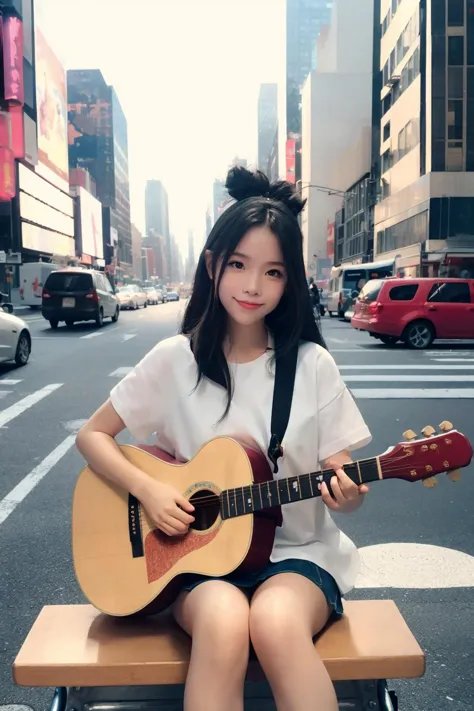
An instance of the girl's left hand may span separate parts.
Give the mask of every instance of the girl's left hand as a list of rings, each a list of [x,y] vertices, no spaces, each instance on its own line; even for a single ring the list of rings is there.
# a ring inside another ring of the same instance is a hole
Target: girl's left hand
[[[329,509],[340,512],[348,512],[357,508],[362,502],[361,497],[369,492],[369,488],[366,484],[356,485],[344,471],[339,463],[328,461],[327,466],[333,468],[335,473],[330,482],[331,488],[335,498],[332,497],[325,482],[321,483],[321,498]]]

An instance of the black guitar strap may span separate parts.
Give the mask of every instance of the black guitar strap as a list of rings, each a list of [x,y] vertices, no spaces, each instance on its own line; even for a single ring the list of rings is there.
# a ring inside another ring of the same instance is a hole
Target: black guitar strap
[[[283,454],[283,448],[282,443],[289,421],[291,410],[298,354],[298,345],[293,350],[281,357],[277,357],[275,365],[275,376],[271,420],[271,435],[270,444],[268,450],[268,456],[274,467],[274,473],[278,473],[278,460]]]

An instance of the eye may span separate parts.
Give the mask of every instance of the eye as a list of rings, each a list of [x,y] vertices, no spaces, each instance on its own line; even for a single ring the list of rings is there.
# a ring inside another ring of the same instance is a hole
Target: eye
[[[270,276],[276,278],[283,278],[284,275],[281,270],[277,269],[272,269],[267,272],[267,274]]]
[[[239,269],[237,270],[243,269],[244,266],[242,262],[241,261],[233,260],[228,263],[228,267],[230,267],[234,269]]]

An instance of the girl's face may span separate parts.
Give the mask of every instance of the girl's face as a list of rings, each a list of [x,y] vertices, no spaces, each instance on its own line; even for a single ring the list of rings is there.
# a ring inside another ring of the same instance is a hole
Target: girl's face
[[[235,252],[231,255],[223,273],[219,288],[219,299],[232,320],[241,325],[251,325],[262,320],[277,307],[286,287],[287,277],[281,249],[277,238],[267,226],[260,226],[250,229],[239,243]],[[211,254],[206,254],[209,273],[211,266]],[[217,272],[218,274],[222,265],[218,262]]]

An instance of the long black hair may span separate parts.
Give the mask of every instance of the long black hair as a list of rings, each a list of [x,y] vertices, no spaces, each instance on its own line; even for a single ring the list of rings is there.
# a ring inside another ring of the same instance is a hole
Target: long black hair
[[[191,338],[191,345],[198,368],[198,385],[204,375],[227,389],[227,405],[224,417],[228,413],[232,397],[232,384],[228,366],[223,349],[223,343],[227,330],[227,314],[218,297],[220,281],[229,259],[246,233],[254,227],[267,226],[277,237],[282,251],[287,277],[286,287],[278,306],[266,317],[265,322],[274,339],[276,359],[292,350],[302,341],[314,342],[326,348],[323,337],[315,321],[306,280],[303,256],[303,238],[297,219],[306,202],[296,192],[294,185],[284,181],[278,181],[272,184],[261,170],[253,173],[242,167],[233,167],[227,175],[226,186],[230,196],[237,201],[228,207],[216,222],[209,235],[197,265],[192,293],[184,315],[181,332]],[[212,280],[209,276],[206,264],[206,250],[212,253]],[[221,265],[218,275],[217,270],[219,261]]]

